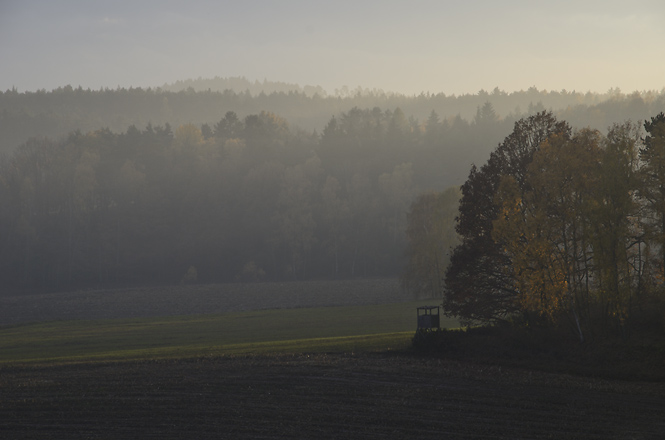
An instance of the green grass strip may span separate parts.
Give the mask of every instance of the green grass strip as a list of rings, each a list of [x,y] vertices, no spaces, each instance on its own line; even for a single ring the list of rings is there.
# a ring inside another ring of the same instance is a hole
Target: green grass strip
[[[432,300],[407,303],[367,306],[274,310],[268,310],[218,315],[208,315],[88,321],[61,321],[5,327],[0,328],[0,364],[10,363],[123,359],[137,359],[171,357],[186,357],[213,354],[271,353],[333,351],[337,352],[382,350],[407,346],[415,330],[417,305],[432,304]],[[457,321],[443,319],[443,327],[457,327]]]
[[[219,346],[175,346],[141,349],[108,351],[104,353],[33,358],[27,359],[16,359],[9,362],[0,363],[6,365],[47,364],[68,364],[80,362],[98,362],[164,359],[178,359],[209,356],[233,356],[287,354],[381,352],[409,348],[413,332],[396,333],[365,335],[342,337],[303,339],[283,341],[248,343]]]

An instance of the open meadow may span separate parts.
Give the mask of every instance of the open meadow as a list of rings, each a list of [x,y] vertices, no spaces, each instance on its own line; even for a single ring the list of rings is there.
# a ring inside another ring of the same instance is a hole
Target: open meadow
[[[303,438],[536,439],[660,439],[665,431],[665,382],[621,381],[532,370],[450,355],[429,356],[409,348],[415,328],[416,306],[437,301],[408,301],[395,290],[382,301],[368,281],[356,283],[346,282],[317,292],[314,283],[289,297],[288,288],[255,292],[243,300],[241,293],[220,295],[221,285],[166,289],[140,289],[102,293],[88,292],[29,296],[24,299],[43,300],[44,304],[24,302],[17,297],[2,298],[12,309],[3,311],[0,332],[0,438],[61,439]],[[444,327],[455,327],[457,322],[443,319]],[[162,298],[153,311],[147,304]],[[250,309],[248,304],[265,306]]]
[[[400,289],[398,281],[394,279],[361,279],[355,280],[220,284],[176,286],[143,287],[107,290],[87,290],[57,293],[12,295],[0,293],[0,325],[61,320],[136,318],[212,314],[258,310],[386,304],[408,301],[412,299]]]

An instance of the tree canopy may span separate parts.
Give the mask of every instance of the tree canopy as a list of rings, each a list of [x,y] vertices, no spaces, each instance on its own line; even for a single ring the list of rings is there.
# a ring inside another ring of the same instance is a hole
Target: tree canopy
[[[357,277],[398,277],[404,263],[406,214],[414,197],[424,191],[443,191],[450,180],[432,172],[446,152],[446,136],[426,141],[425,128],[399,110],[363,109],[354,108],[330,119],[322,135],[293,128],[284,118],[266,111],[241,117],[229,110],[216,123],[205,126],[186,123],[175,126],[148,123],[142,130],[132,125],[122,133],[103,128],[85,133],[76,130],[63,139],[34,138],[0,160],[0,279],[9,289],[46,290],[138,284],[279,280]],[[447,126],[439,120],[437,130],[444,134]]]
[[[499,146],[480,170],[473,168],[463,188],[457,229],[463,242],[455,249],[447,274],[444,306],[447,312],[469,321],[492,322],[519,317],[526,322],[570,326],[581,340],[609,334],[626,334],[638,324],[635,315],[654,308],[663,301],[662,200],[659,159],[665,123],[662,113],[643,124],[648,136],[641,138],[639,126],[629,122],[611,125],[606,135],[591,129],[572,131],[565,123],[556,121],[550,113],[541,113],[516,123],[514,132]]]

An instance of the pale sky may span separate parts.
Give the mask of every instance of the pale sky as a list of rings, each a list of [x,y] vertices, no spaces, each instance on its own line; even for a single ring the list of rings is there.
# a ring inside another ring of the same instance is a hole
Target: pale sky
[[[539,89],[604,92],[613,87],[626,92],[665,89],[665,0],[604,0],[550,1],[528,0],[393,1],[345,0],[321,2],[310,0],[252,1],[61,0],[0,0],[0,91],[15,87],[20,91],[48,90],[69,84],[85,88],[154,87],[184,79],[243,76],[250,80],[280,81],[305,85],[319,85],[330,92],[345,85],[410,94],[425,92],[452,94],[475,93],[497,87],[508,92],[535,87]]]

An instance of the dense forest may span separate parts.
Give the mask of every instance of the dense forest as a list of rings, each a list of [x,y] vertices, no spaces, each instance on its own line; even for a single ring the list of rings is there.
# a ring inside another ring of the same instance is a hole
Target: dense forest
[[[558,120],[550,113],[542,112],[517,122],[513,131],[493,152],[482,168],[473,167],[463,187],[457,229],[462,242],[454,249],[446,276],[444,307],[448,313],[472,322],[497,322],[515,318],[527,326],[562,326],[573,330],[581,341],[611,335],[627,336],[630,332],[648,329],[663,333],[665,322],[665,291],[664,287],[665,251],[665,116],[662,112],[639,125],[629,121],[612,125],[605,134],[589,128],[573,130],[567,122]]]
[[[482,164],[500,142],[523,121],[542,113],[545,106],[558,108],[556,115],[569,115],[574,125],[591,127],[632,118],[642,118],[665,101],[665,94],[609,92],[605,95],[539,91],[535,89],[508,94],[497,90],[464,96],[424,95],[410,97],[378,91],[344,90],[331,97],[316,88],[299,89],[287,84],[255,83],[215,79],[188,81],[163,89],[82,90],[66,87],[51,91],[0,93],[0,136],[5,153],[0,162],[0,282],[10,290],[50,290],[143,284],[311,279],[402,275],[403,286],[418,295],[440,296],[443,273],[458,239],[454,227],[460,193],[455,188],[465,181],[473,164]],[[216,80],[222,86],[248,87],[246,91],[212,90]]]
[[[600,94],[569,91],[547,91],[534,88],[508,93],[498,89],[463,95],[447,95],[443,93],[423,93],[414,97],[377,90],[343,88],[330,95],[318,87],[269,82],[251,82],[243,78],[184,80],[161,88],[126,88],[93,90],[67,86],[50,91],[43,90],[19,92],[15,89],[0,92],[0,152],[9,152],[32,136],[56,139],[76,130],[86,132],[106,128],[118,133],[126,131],[130,126],[143,127],[169,124],[174,127],[189,123],[214,125],[229,111],[234,111],[241,119],[264,111],[276,114],[289,121],[292,130],[321,131],[331,118],[356,107],[362,109],[401,109],[407,117],[424,123],[434,110],[442,120],[453,121],[458,117],[471,124],[482,106],[489,102],[500,119],[507,122],[507,130],[497,142],[509,132],[513,122],[538,111],[549,110],[575,127],[588,127],[604,130],[614,122],[626,120],[643,120],[660,111],[665,103],[665,92],[624,93],[616,89]]]
[[[153,283],[248,281],[400,275],[404,262],[406,214],[414,197],[424,191],[440,191],[450,185],[459,169],[463,147],[478,150],[502,133],[505,123],[498,119],[490,105],[485,105],[474,123],[441,121],[434,112],[424,124],[416,124],[400,110],[352,109],[330,119],[320,135],[291,129],[287,121],[267,111],[241,118],[231,110],[213,126],[185,124],[173,129],[167,124],[135,128],[117,134],[106,128],[86,133],[77,130],[64,139],[33,138],[0,161],[0,257],[2,284],[15,289],[42,290]]]

